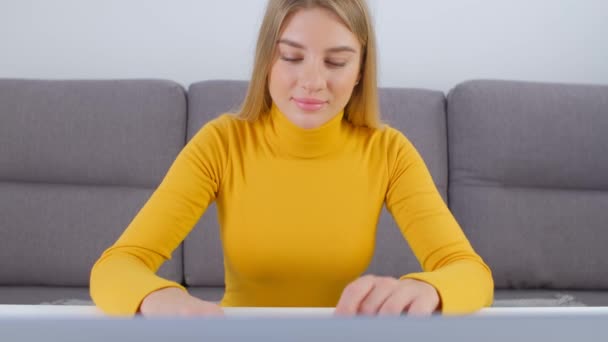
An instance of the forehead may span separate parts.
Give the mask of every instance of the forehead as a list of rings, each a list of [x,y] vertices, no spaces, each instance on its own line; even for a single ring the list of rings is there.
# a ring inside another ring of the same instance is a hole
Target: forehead
[[[339,46],[347,45],[359,50],[360,46],[357,38],[336,14],[326,9],[318,8],[313,8],[309,9],[301,9],[289,15],[283,23],[279,37],[279,39],[288,39],[297,42],[310,49],[324,49]]]

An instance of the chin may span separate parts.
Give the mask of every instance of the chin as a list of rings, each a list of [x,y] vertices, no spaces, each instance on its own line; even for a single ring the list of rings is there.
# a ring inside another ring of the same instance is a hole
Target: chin
[[[304,129],[313,129],[318,127],[321,126],[317,121],[317,120],[304,119],[302,120],[298,120],[297,126]]]
[[[298,111],[292,118],[292,123],[301,128],[306,129],[312,129],[321,126],[318,114],[312,113],[303,113]]]

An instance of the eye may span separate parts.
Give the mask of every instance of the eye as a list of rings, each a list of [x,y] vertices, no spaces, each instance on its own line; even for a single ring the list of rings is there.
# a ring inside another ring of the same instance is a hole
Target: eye
[[[328,60],[326,60],[325,63],[331,67],[336,68],[340,68],[345,66],[346,64],[347,63],[342,63],[334,61]]]
[[[281,56],[280,59],[288,62],[292,62],[294,63],[302,61],[302,58],[293,58],[285,56]]]

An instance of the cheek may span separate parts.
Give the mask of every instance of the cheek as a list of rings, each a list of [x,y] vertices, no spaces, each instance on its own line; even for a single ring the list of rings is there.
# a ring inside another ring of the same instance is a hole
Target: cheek
[[[354,84],[358,75],[358,68],[352,65],[348,65],[343,69],[336,70],[330,74],[330,78],[331,82],[342,87],[354,86]]]
[[[328,82],[329,87],[336,97],[340,98],[345,97],[349,97],[354,87],[357,75],[356,72],[346,72],[343,74],[336,74],[331,77]]]
[[[284,80],[283,82],[282,78],[283,72],[281,71],[279,66],[276,64],[271,67],[269,75],[268,82],[269,91],[271,96],[275,101],[280,98],[282,98],[285,90]]]
[[[271,69],[270,78],[270,82],[275,84],[275,85],[279,86],[283,89],[293,83],[295,79],[295,75],[294,71],[283,63],[276,62]]]

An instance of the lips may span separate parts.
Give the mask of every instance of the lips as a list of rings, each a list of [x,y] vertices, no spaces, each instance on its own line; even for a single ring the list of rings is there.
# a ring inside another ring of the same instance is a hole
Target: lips
[[[292,98],[296,105],[301,109],[307,111],[317,111],[321,109],[327,102],[327,101],[311,98]]]

